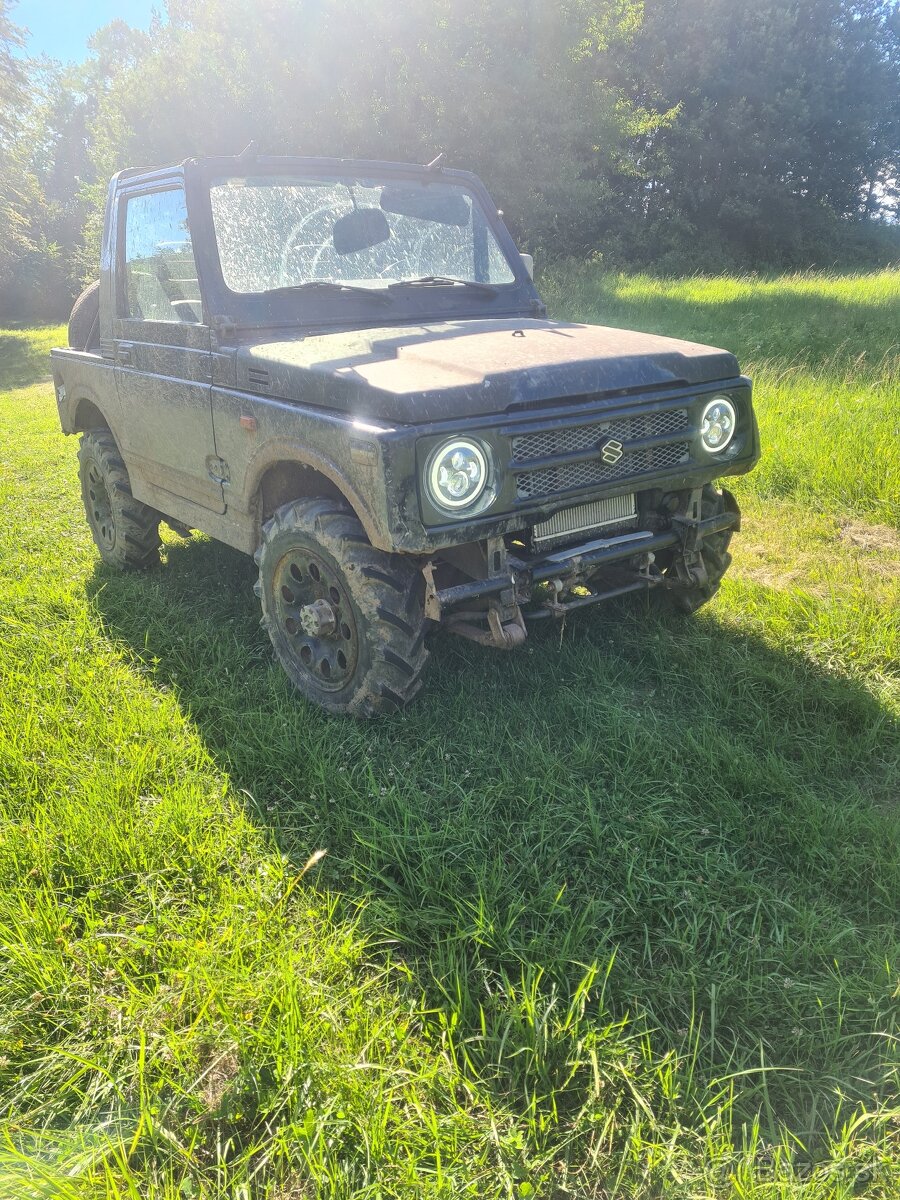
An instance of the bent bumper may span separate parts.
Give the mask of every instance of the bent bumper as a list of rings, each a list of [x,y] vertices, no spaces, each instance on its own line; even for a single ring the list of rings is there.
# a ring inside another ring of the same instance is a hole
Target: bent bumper
[[[426,573],[426,612],[432,619],[452,621],[455,609],[487,599],[507,607],[531,604],[535,585],[551,582],[553,599],[540,601],[522,613],[527,620],[554,616],[611,598],[665,584],[665,577],[654,565],[656,553],[673,548],[693,553],[700,549],[704,538],[726,530],[740,528],[739,511],[727,511],[706,520],[675,519],[671,528],[663,531],[637,530],[531,556],[507,555],[505,572],[441,589],[435,588]],[[591,579],[590,593],[561,602],[559,596]],[[618,568],[608,586],[593,586],[593,578],[609,567]]]

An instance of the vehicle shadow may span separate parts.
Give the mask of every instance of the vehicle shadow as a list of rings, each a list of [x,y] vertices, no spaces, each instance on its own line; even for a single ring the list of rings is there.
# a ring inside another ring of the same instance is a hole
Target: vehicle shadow
[[[874,290],[871,296],[851,295],[838,297],[824,287],[820,294],[811,280],[807,292],[787,281],[780,284],[714,278],[672,281],[673,293],[662,279],[656,289],[633,290],[613,277],[585,274],[579,287],[578,278],[557,282],[552,275],[547,278],[546,298],[552,317],[631,329],[723,347],[737,355],[742,366],[769,359],[814,367],[828,361],[830,370],[843,367],[855,371],[878,367],[889,347],[897,348],[896,297]]]
[[[0,331],[0,390],[27,386],[50,377],[49,357],[42,344],[36,344],[34,338],[4,329]]]
[[[508,1021],[509,981],[537,981],[570,995],[588,964],[616,961],[605,1001],[614,1014],[642,1012],[663,1045],[677,1046],[710,1002],[715,1008],[711,1065],[758,1057],[764,1042],[767,1061],[803,1065],[803,1085],[788,1073],[768,1081],[767,1104],[797,1104],[797,1087],[816,1088],[830,1071],[843,1079],[866,1071],[835,1059],[858,1051],[850,1026],[875,1018],[865,1011],[845,1016],[844,1039],[798,1042],[792,998],[777,981],[803,977],[812,994],[850,938],[870,970],[895,921],[883,844],[888,835],[886,807],[900,752],[898,725],[864,686],[722,620],[715,609],[691,620],[658,614],[640,601],[590,611],[566,626],[539,624],[523,651],[504,656],[440,634],[434,640],[425,693],[406,714],[367,723],[328,717],[295,696],[274,664],[252,591],[253,563],[219,544],[198,538],[170,543],[160,572],[122,576],[99,566],[88,586],[103,628],[136,658],[153,684],[174,690],[213,758],[284,853],[301,866],[315,849],[327,850],[315,881],[363,904],[362,929],[416,977],[433,1008],[454,1010],[461,1036],[479,1040],[482,1021]],[[807,959],[808,923],[816,924],[820,959]]]

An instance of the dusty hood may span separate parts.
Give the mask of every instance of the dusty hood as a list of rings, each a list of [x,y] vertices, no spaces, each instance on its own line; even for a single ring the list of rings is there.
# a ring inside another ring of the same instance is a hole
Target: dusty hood
[[[625,388],[691,385],[734,378],[740,373],[735,357],[726,351],[675,339],[612,328],[519,318],[506,320],[478,320],[336,332],[248,346],[238,350],[236,386],[276,397],[352,412],[357,417],[408,423],[501,412],[513,405],[533,405],[552,398],[613,393]]]

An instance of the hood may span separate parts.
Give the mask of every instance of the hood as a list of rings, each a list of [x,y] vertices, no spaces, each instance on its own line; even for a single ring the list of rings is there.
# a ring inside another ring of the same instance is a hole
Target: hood
[[[532,407],[551,399],[700,384],[737,377],[740,371],[735,357],[726,351],[670,338],[620,329],[523,318],[500,320],[477,320],[333,332],[245,346],[237,351],[237,388],[352,413],[354,417],[403,424],[504,412],[510,408]]]

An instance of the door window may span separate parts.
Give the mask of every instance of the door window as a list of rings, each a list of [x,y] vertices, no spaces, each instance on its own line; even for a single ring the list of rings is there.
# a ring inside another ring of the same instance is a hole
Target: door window
[[[183,189],[177,189],[137,195],[127,199],[125,219],[124,275],[124,307],[126,317],[161,322],[199,323],[202,319],[200,293]]]

